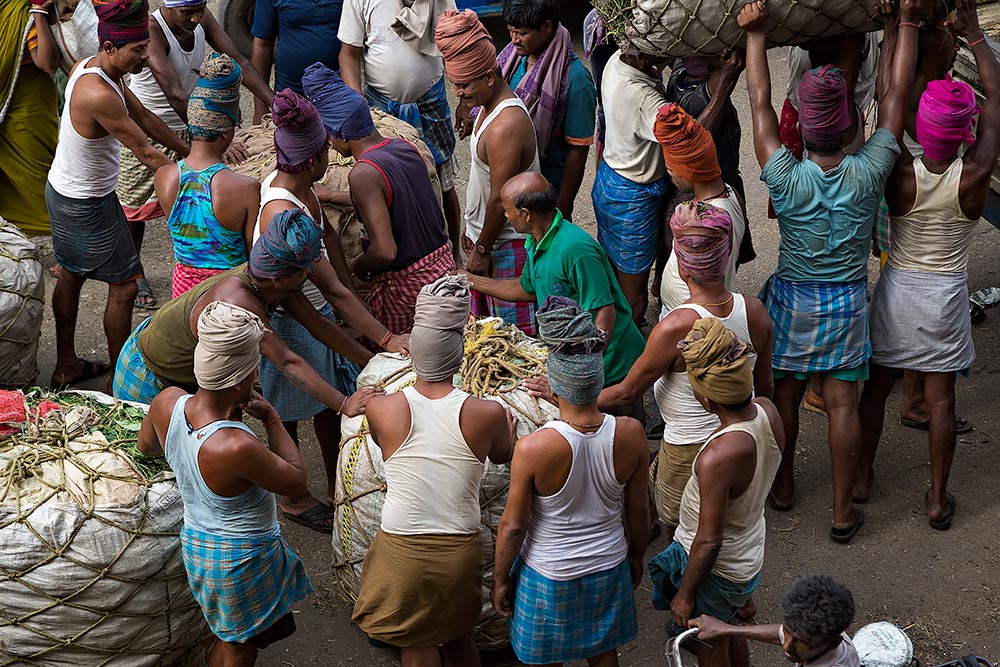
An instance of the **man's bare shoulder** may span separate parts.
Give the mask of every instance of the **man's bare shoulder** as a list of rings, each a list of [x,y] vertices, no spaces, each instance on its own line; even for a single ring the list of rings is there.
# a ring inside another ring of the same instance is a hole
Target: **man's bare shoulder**
[[[520,105],[513,105],[502,109],[490,125],[486,128],[485,135],[487,141],[509,141],[515,137],[512,133],[522,133],[524,138],[535,137],[534,126],[529,116]]]
[[[752,336],[755,332],[765,334],[773,328],[772,322],[766,306],[758,297],[744,295],[748,322],[750,326]]]
[[[259,200],[261,186],[259,181],[249,176],[238,174],[227,168],[219,171],[215,178],[219,179],[218,185],[222,186],[227,193],[238,193],[248,195],[253,195]]]
[[[554,428],[542,428],[520,438],[517,442],[514,449],[515,456],[520,455],[520,460],[524,462],[525,458],[534,463],[543,463],[548,461],[547,457],[566,452],[571,452],[568,442]]]

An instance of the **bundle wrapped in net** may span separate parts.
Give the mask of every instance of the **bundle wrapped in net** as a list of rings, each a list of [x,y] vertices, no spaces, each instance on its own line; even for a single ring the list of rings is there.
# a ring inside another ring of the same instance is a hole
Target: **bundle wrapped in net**
[[[735,18],[747,0],[591,0],[605,22],[609,31],[620,45],[631,44],[642,52],[675,57],[694,55],[718,55],[728,48],[745,45],[745,37]],[[769,46],[796,45],[818,38],[858,32],[868,32],[880,29],[877,0],[769,0],[766,9],[768,16],[766,31]]]
[[[357,599],[363,560],[379,528],[386,487],[381,450],[369,436],[367,420],[361,416],[342,420],[342,439],[335,491],[336,522],[333,534],[334,574],[342,596],[351,603]],[[557,409],[547,402],[537,400],[517,387],[521,379],[545,374],[545,348],[496,317],[469,322],[465,331],[465,358],[455,384],[476,397],[497,401],[509,408],[518,417],[517,434],[521,438],[557,416]],[[484,649],[500,648],[508,643],[505,619],[494,612],[490,600],[497,527],[505,506],[509,482],[509,466],[485,462],[480,492],[481,532],[484,554],[483,607],[475,632],[477,644]],[[414,384],[416,377],[409,360],[399,355],[381,354],[373,358],[358,378],[358,386],[378,386],[391,393]]]
[[[36,247],[17,227],[0,217],[0,387],[24,387],[33,383],[37,374],[37,353],[44,308],[44,283],[42,279],[42,268]]]
[[[276,168],[276,158],[273,141],[275,127],[269,115],[264,117],[260,125],[238,130],[235,139],[247,145],[249,157],[237,165],[230,166],[234,172],[262,181]],[[376,128],[383,137],[405,139],[417,147],[426,165],[440,205],[441,201],[440,184],[433,156],[416,129],[407,123],[377,109],[371,109],[372,117]],[[324,212],[339,236],[347,259],[352,261],[361,255],[360,227],[352,208],[323,204]],[[325,177],[319,184],[333,192],[349,192],[348,175],[356,160],[343,158],[337,151],[330,149],[329,162]]]
[[[48,395],[36,390],[25,398],[18,392],[0,393],[0,601],[0,665],[147,667],[192,667],[205,664],[211,633],[191,592],[181,558],[179,535],[183,518],[182,500],[173,476],[162,459],[146,459],[134,445],[146,407],[115,402],[103,395],[75,391]]]

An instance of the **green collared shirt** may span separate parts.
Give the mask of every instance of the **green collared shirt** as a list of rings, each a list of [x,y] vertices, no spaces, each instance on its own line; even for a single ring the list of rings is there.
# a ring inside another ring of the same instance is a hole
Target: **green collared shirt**
[[[549,295],[564,296],[572,299],[595,317],[598,310],[613,303],[615,310],[615,322],[604,353],[605,386],[621,381],[644,350],[645,342],[631,315],[631,309],[618,283],[605,252],[590,234],[563,218],[561,212],[557,210],[553,223],[539,242],[529,236],[526,241],[527,259],[520,281],[522,287],[528,294],[534,294],[539,305]]]

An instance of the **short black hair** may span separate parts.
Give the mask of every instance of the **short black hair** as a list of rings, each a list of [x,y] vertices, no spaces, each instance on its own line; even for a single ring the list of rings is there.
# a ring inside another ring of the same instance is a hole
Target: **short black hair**
[[[749,395],[746,399],[738,403],[730,404],[726,404],[718,403],[722,408],[728,411],[734,411],[742,409],[750,404],[752,400],[753,396]]]
[[[539,30],[543,27],[546,21],[550,21],[554,30],[559,25],[560,17],[558,0],[504,0],[503,4],[502,15],[506,24],[515,28]]]
[[[803,140],[805,149],[811,153],[828,154],[835,153],[843,148],[843,138],[842,136],[833,143],[828,145],[817,145],[812,143],[807,140]]]
[[[854,619],[855,605],[851,591],[828,575],[808,575],[800,578],[793,582],[785,594],[781,604],[784,625],[795,634],[809,640],[832,641],[844,633]]]
[[[558,196],[554,187],[550,184],[546,189],[541,191],[533,190],[522,191],[515,196],[513,202],[516,209],[527,209],[530,213],[537,214],[543,214],[552,213],[556,209],[558,201]]]

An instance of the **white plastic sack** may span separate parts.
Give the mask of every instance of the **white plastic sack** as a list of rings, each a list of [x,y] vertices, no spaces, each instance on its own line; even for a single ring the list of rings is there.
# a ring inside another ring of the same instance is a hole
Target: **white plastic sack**
[[[0,217],[0,387],[24,387],[33,383],[37,375],[37,353],[44,308],[44,283],[42,279],[42,268],[34,243],[26,238],[17,227]]]

